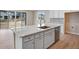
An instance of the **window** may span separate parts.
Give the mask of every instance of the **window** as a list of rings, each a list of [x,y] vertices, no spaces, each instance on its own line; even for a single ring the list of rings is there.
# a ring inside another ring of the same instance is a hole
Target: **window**
[[[0,11],[0,28],[8,28],[8,18],[7,11]]]
[[[26,12],[22,12],[10,11],[2,11],[1,9],[0,14],[0,28],[6,28],[4,29],[8,28],[12,28],[21,27],[26,25]]]

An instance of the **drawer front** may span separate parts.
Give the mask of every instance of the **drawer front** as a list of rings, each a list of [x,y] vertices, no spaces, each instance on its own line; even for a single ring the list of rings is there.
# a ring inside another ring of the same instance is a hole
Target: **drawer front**
[[[43,33],[47,34],[51,32],[51,29],[46,31]]]
[[[40,36],[39,32],[38,34],[37,32],[35,35],[35,38],[39,38]]]
[[[25,43],[23,43],[23,49],[34,49],[34,42],[35,41],[31,40]]]
[[[50,30],[46,32],[45,31],[44,36],[48,36],[53,32]]]
[[[23,42],[28,42],[26,41],[33,40],[34,39],[34,35],[30,35],[32,36],[28,36],[23,38]]]
[[[38,38],[44,35],[42,32],[41,33],[37,33],[35,34],[35,38]]]
[[[42,32],[41,31],[40,36],[44,36],[44,32]]]

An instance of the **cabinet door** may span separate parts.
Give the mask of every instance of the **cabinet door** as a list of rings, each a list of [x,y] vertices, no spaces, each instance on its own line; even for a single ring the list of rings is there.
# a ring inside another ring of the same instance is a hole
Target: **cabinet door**
[[[34,35],[29,35],[31,36],[23,37],[22,41],[22,45],[23,49],[34,49]]]
[[[43,37],[35,39],[35,49],[43,49]]]
[[[51,44],[53,44],[55,40],[54,39],[54,30],[50,30],[46,32],[45,31],[44,43],[44,48],[48,48]]]
[[[23,49],[34,49],[34,42],[35,41],[31,40],[27,42],[24,42],[23,45]]]
[[[51,32],[50,36],[51,34],[51,43],[49,44],[53,44],[55,41],[55,29],[52,29]]]
[[[43,33],[39,33],[35,35],[35,49],[43,49]],[[41,36],[41,34],[42,34],[42,35]]]

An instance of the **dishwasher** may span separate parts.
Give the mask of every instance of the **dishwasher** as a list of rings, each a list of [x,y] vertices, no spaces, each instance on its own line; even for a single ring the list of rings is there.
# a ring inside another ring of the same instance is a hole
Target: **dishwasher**
[[[60,37],[60,26],[59,26],[55,28],[55,43],[59,41]]]

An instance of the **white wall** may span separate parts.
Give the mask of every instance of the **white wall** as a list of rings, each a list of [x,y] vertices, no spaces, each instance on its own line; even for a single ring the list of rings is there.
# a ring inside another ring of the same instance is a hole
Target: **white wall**
[[[57,24],[61,26],[61,31],[59,32],[64,33],[64,14],[65,10],[49,10],[49,18],[51,23],[53,24]]]
[[[64,11],[66,10],[49,10],[49,17],[52,18],[64,18]]]
[[[64,18],[64,12],[74,12],[79,10],[38,10],[42,12],[45,12],[46,16],[45,16],[45,23],[49,23],[50,22],[50,17],[54,17],[54,14],[55,14],[55,16],[58,15],[59,18]],[[37,24],[39,22],[37,21],[37,10],[25,10],[24,11],[22,10],[22,12],[26,12],[27,13],[27,20],[26,23],[27,23],[27,25],[34,25],[34,24]],[[57,12],[57,14],[55,14]],[[21,10],[20,10],[21,11]],[[58,12],[57,11],[58,11]],[[59,14],[58,14],[59,13]],[[60,16],[59,16],[60,15]]]
[[[79,11],[79,10],[65,10],[65,12],[75,12]]]
[[[50,17],[54,17],[54,13],[56,17],[55,18],[57,17],[57,18],[59,17],[59,18],[64,18],[64,12],[73,12],[77,10],[38,10],[42,12],[45,12],[46,15],[45,17],[45,23],[49,23],[50,22]],[[27,25],[34,25],[34,24],[37,24],[39,22],[37,21],[37,10],[25,10],[21,12],[26,12],[27,13],[27,21],[26,21]],[[57,17],[57,15],[59,16]],[[21,10],[20,10],[21,11]],[[58,11],[58,12],[57,11]],[[57,13],[56,13],[57,12]],[[56,13],[56,14],[55,13]],[[59,14],[58,14],[59,13]]]
[[[45,16],[46,20],[45,18],[46,23],[49,23],[50,21],[49,14],[49,10],[44,11],[46,12],[46,18]]]

